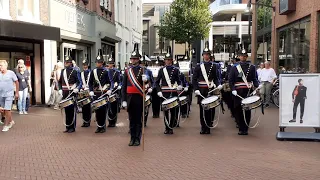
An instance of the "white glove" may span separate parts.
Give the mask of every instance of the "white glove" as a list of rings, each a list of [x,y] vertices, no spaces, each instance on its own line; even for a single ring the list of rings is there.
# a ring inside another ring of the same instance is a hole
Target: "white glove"
[[[162,92],[158,92],[157,94],[159,97],[163,97],[163,96]]]
[[[79,91],[76,87],[74,90],[73,88],[73,93],[78,93]]]
[[[121,88],[120,84],[117,88],[117,90],[120,90]]]
[[[142,81],[147,82],[148,80],[148,79],[147,75],[143,74],[142,77]]]
[[[149,88],[148,91],[148,93],[151,93],[152,92],[152,88]]]
[[[85,91],[90,89],[87,87],[83,89],[85,90]]]
[[[94,92],[92,91],[90,91],[89,94],[91,97],[94,96]]]
[[[261,89],[263,85],[261,84],[260,84],[257,89]]]
[[[220,90],[224,87],[221,85],[220,85],[216,88]]]
[[[199,96],[200,95],[201,95],[200,91],[198,89],[197,91],[196,89],[195,94]]]
[[[184,90],[186,93],[188,91],[188,87],[185,87]]]
[[[127,102],[125,101],[122,102],[122,107],[125,107],[123,108],[127,107]]]
[[[112,92],[113,91],[109,90],[105,93],[109,96],[110,96]]]
[[[234,96],[237,96],[237,91],[235,90],[233,90],[232,93]]]
[[[178,91],[181,91],[183,88],[180,84],[177,88]]]
[[[59,95],[62,95],[62,90],[60,90],[58,91]]]

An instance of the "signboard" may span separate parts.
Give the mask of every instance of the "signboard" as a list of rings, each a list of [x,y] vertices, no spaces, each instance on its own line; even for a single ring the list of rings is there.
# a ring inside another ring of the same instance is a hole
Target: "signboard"
[[[286,15],[296,10],[296,0],[279,0],[279,14],[282,15]]]
[[[181,71],[182,73],[186,73],[189,72],[190,68],[190,61],[182,61],[177,63],[179,63],[180,72]]]
[[[320,107],[320,74],[280,74],[280,102],[279,125],[281,127],[320,127],[320,113],[319,115]]]

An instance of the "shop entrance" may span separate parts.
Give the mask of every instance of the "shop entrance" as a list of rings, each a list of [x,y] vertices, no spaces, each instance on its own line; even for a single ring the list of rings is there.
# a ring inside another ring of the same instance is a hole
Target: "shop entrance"
[[[75,61],[77,66],[82,70],[82,62],[85,58],[86,59],[89,61],[89,65],[91,63],[90,58],[90,46],[80,45],[65,43],[62,44],[63,53],[62,57],[65,57],[65,54],[66,56],[69,50],[70,55],[74,61]]]

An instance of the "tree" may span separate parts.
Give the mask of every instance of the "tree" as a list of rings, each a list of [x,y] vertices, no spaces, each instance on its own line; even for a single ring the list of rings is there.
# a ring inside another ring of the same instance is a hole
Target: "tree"
[[[190,53],[190,45],[196,40],[203,39],[208,37],[210,28],[208,25],[212,22],[212,18],[211,13],[209,9],[209,0],[174,0],[170,6],[170,10],[165,13],[161,21],[161,24],[159,28],[159,36],[167,39],[174,40],[179,43],[188,43],[188,48]]]
[[[270,8],[272,5],[272,1],[270,0],[265,0],[261,1],[261,4],[266,5],[268,5],[267,6],[258,6],[257,11],[258,23],[258,30],[262,29],[271,25],[272,23],[272,12],[273,12],[272,8]],[[268,6],[269,6],[270,7],[266,7]]]

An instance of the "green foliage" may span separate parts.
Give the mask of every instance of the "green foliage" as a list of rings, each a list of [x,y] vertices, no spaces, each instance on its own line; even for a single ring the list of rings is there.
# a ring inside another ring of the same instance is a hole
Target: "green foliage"
[[[166,12],[161,22],[161,26],[159,28],[159,36],[167,39],[174,40],[178,43],[184,43],[186,42],[190,44],[196,40],[207,38],[209,34],[210,28],[208,24],[212,22],[212,18],[211,13],[209,9],[209,0],[174,0],[170,7],[170,11]]]
[[[263,29],[263,28],[271,25],[272,23],[272,8],[263,6],[258,6],[257,12],[258,20],[258,30]],[[259,0],[259,3],[265,5],[272,6],[272,0],[263,0],[260,2]]]

